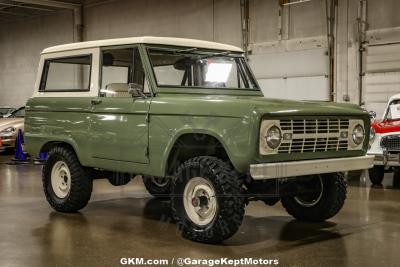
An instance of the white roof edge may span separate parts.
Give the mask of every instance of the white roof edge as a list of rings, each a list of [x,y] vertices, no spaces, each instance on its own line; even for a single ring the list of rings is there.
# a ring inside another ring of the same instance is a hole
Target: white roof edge
[[[244,52],[241,48],[231,45],[214,42],[192,39],[181,38],[165,37],[160,37],[144,36],[142,37],[135,37],[112,39],[99,40],[82,42],[73,43],[55,46],[47,48],[42,51],[42,54],[52,53],[66,51],[82,49],[99,47],[120,45],[137,44],[155,44],[176,46],[189,47],[194,47],[210,49],[221,50],[236,52]]]
[[[392,96],[391,96],[389,100],[389,102],[392,102],[394,100],[400,99],[400,94],[396,94]]]

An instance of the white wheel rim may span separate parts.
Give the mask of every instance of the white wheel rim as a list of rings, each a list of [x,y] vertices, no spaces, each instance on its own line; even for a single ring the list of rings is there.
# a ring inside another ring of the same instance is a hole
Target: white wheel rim
[[[307,200],[300,198],[302,197],[296,196],[295,195],[294,200],[299,204],[302,206],[307,207],[312,207],[316,205],[321,199],[323,194],[324,189],[322,179],[320,175],[318,175],[318,179],[320,183],[321,189],[317,197],[311,200]]]
[[[71,174],[69,169],[67,165],[64,161],[57,161],[53,166],[51,173],[51,182],[52,188],[57,197],[62,199],[66,197],[69,193],[71,188]]]
[[[207,180],[201,177],[195,177],[190,179],[186,185],[184,190],[183,201],[185,211],[190,220],[194,223],[199,226],[203,226],[207,225],[214,220],[217,212],[217,202],[214,188],[211,183]]]
[[[151,179],[152,183],[156,185],[158,187],[164,187],[168,185],[169,180],[165,178],[161,177],[156,177],[152,176]]]

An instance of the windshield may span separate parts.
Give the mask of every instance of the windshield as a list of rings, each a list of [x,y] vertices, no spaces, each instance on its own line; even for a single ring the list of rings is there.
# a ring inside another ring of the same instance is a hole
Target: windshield
[[[242,56],[236,55],[230,55],[229,51],[216,53],[201,51],[195,48],[180,50],[150,49],[149,48],[148,52],[158,86],[163,87],[183,87],[206,88],[248,89],[253,90],[259,90],[245,60]]]
[[[12,112],[8,117],[11,118],[24,118],[25,116],[25,107],[21,107],[23,108],[20,108]]]
[[[0,106],[0,116],[3,115],[5,115],[11,112],[13,110],[10,108],[1,108]]]
[[[400,119],[400,100],[393,100],[388,107],[386,114],[386,118],[385,119],[391,120],[395,120]]]

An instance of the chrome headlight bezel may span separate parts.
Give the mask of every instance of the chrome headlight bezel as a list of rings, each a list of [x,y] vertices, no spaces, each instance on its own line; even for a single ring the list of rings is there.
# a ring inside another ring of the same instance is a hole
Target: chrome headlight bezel
[[[366,136],[366,131],[364,127],[364,121],[362,120],[351,120],[349,121],[349,125],[348,132],[349,130],[348,139],[348,145],[349,143],[348,149],[351,150],[361,150],[363,147],[364,142],[367,137]]]
[[[265,138],[266,138],[266,143],[268,147],[274,150],[278,148],[281,143],[282,139],[282,132],[278,126],[274,125],[267,130]]]
[[[282,141],[282,131],[280,127],[280,123],[279,120],[263,120],[261,124],[260,130],[259,147],[259,153],[262,155],[267,155],[274,154],[278,153],[278,149]],[[275,130],[278,129],[280,138],[275,137],[275,141],[279,139],[279,144],[276,144],[271,146],[271,142],[268,143],[267,138],[268,140],[268,133],[272,133],[273,132],[270,132]]]

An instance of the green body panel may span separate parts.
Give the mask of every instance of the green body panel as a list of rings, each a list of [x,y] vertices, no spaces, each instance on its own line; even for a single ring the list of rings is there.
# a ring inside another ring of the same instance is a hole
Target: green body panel
[[[143,163],[148,163],[147,151],[148,143],[148,126],[147,119],[150,103],[150,99],[116,98],[99,98],[102,102],[93,106],[89,131],[90,154],[96,166],[98,159],[105,159],[122,161],[126,162]]]
[[[367,142],[364,146],[364,150],[331,152],[284,154],[263,156],[258,155],[259,128],[261,119],[318,117],[325,116],[347,118],[363,118],[367,130],[369,126],[369,118],[367,113],[355,105],[320,102],[304,102],[276,100],[253,96],[182,94],[162,93],[152,98],[143,99],[123,98],[101,98],[103,102],[94,106],[90,105],[91,98],[36,98],[30,99],[27,106],[26,129],[26,141],[28,153],[36,156],[45,143],[53,141],[63,141],[72,145],[83,165],[111,170],[154,175],[165,175],[167,160],[172,147],[181,135],[191,133],[202,133],[211,135],[220,141],[236,169],[243,173],[247,172],[250,164],[261,162],[271,162],[365,155]]]

